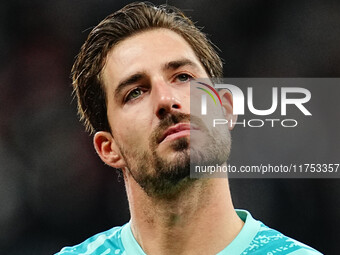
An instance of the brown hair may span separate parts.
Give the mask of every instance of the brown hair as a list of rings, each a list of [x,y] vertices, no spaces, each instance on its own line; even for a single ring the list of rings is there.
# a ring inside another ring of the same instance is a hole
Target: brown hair
[[[120,10],[108,16],[95,27],[90,33],[86,41],[82,46],[80,51],[72,68],[73,89],[78,101],[78,112],[88,132],[93,133],[97,131],[106,131],[110,132],[110,127],[107,116],[106,99],[105,89],[100,75],[105,63],[108,52],[119,42],[134,34],[151,29],[158,28],[167,28],[179,34],[189,43],[210,77],[222,77],[222,63],[212,44],[202,32],[178,9],[165,5],[157,7],[149,3],[142,2],[140,3],[131,3]]]

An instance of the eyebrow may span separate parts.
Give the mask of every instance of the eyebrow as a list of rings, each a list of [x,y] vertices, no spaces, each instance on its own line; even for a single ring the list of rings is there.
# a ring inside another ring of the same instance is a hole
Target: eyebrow
[[[124,89],[126,87],[130,85],[138,82],[141,80],[146,78],[147,74],[144,72],[138,72],[134,74],[129,76],[125,79],[120,82],[116,88],[114,92],[115,97],[119,95]],[[181,67],[186,66],[190,66],[196,69],[198,69],[198,65],[189,59],[184,58],[178,60],[172,61],[165,63],[163,67],[162,68],[163,71],[171,70],[175,70]]]
[[[163,70],[167,70],[172,69],[170,70],[175,70],[181,67],[186,66],[190,66],[196,69],[198,69],[198,65],[192,61],[188,59],[184,58],[182,59],[181,59],[169,62],[164,65]]]
[[[147,76],[146,75],[144,72],[139,72],[137,73],[132,75],[120,82],[116,88],[114,92],[114,95],[115,97],[121,93],[124,89],[126,87],[130,85],[138,82]]]

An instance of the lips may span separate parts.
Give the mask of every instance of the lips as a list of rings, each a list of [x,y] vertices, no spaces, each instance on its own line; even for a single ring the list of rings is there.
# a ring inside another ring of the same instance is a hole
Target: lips
[[[168,140],[175,139],[186,136],[190,134],[190,129],[193,129],[189,123],[179,123],[175,125],[168,128],[163,134],[159,140],[159,143],[163,142],[164,140]]]

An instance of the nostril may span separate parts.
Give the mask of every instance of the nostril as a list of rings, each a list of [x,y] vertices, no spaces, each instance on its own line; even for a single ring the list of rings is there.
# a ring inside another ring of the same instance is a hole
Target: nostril
[[[160,116],[164,116],[166,113],[166,112],[165,108],[160,108],[158,111],[158,115]]]
[[[172,103],[174,104],[166,104],[159,107],[157,111],[157,116],[160,118],[164,118],[165,116],[173,111],[176,111],[181,108],[181,105],[177,103]]]

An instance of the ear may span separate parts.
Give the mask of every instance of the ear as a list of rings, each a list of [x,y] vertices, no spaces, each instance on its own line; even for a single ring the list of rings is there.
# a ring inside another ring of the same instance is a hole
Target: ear
[[[222,102],[222,106],[224,110],[225,117],[228,121],[228,123],[231,123],[233,124],[231,125],[228,124],[228,129],[231,130],[233,129],[237,120],[237,115],[234,115],[233,112],[233,99],[232,94],[229,90],[223,89],[219,91],[219,94]]]
[[[103,162],[112,167],[120,169],[121,168],[125,167],[126,165],[125,161],[121,155],[119,148],[117,145],[115,140],[111,134],[111,133],[104,131],[100,131],[95,133],[93,140],[94,146],[97,153]]]

